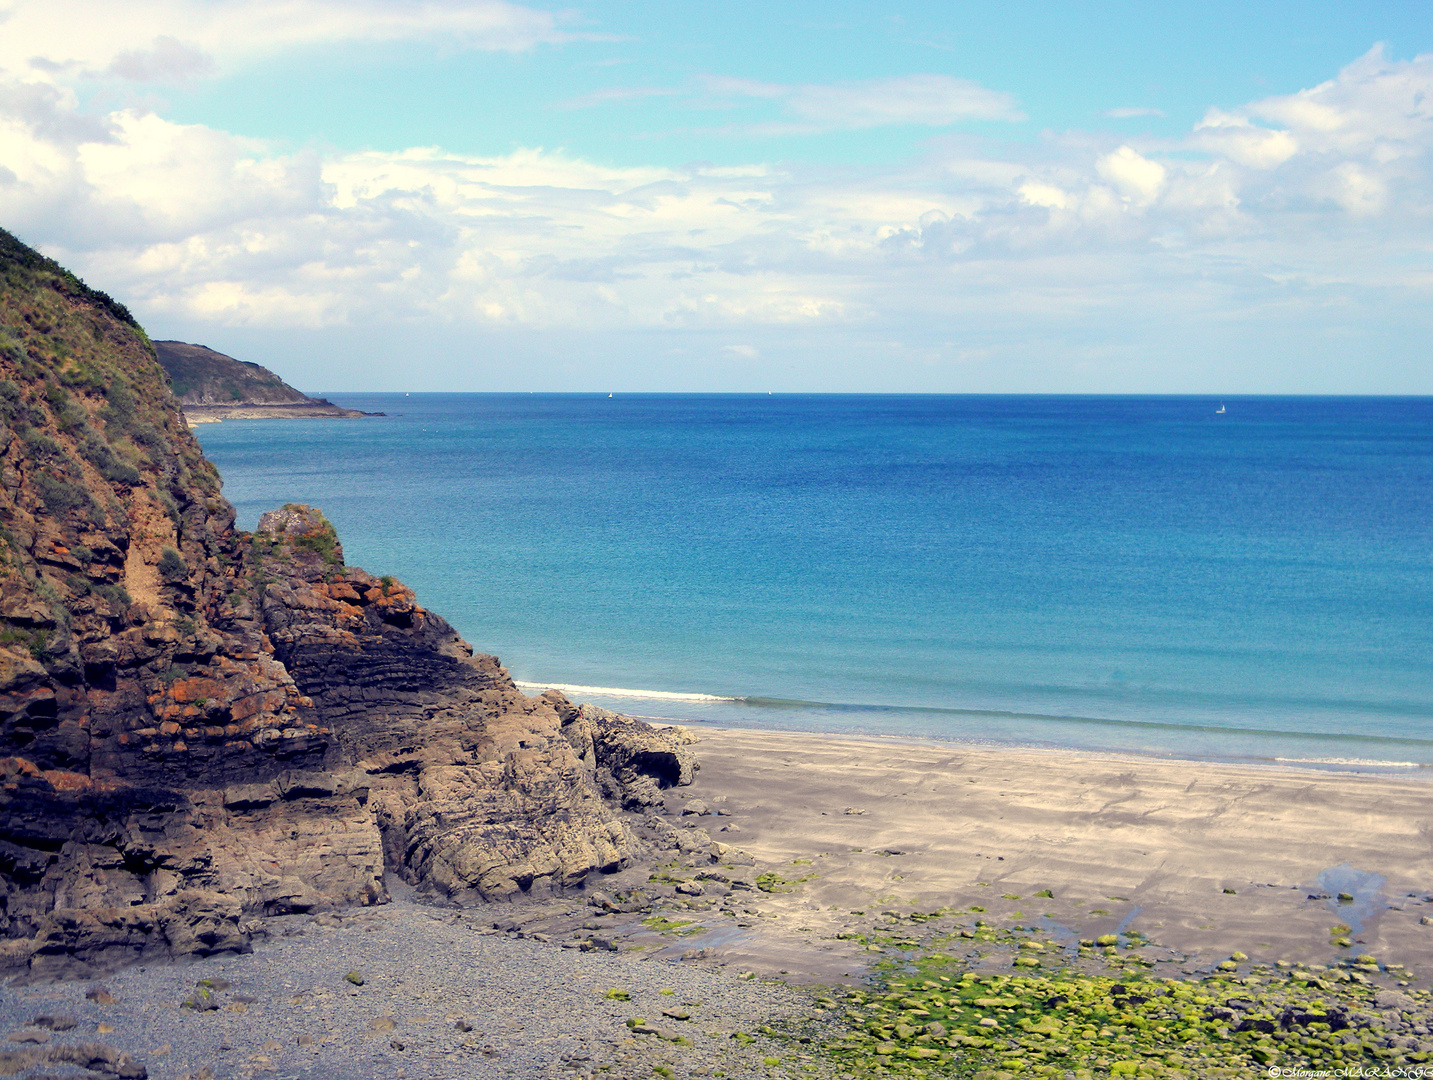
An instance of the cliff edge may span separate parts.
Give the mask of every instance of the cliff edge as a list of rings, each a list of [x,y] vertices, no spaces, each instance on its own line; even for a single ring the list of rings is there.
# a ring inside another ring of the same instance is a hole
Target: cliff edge
[[[644,724],[573,705],[558,693],[526,698],[494,657],[479,655],[400,583],[347,565],[335,530],[316,509],[293,504],[266,515],[253,535],[238,530],[216,473],[189,431],[148,338],[122,306],[0,230],[0,967],[42,976],[84,973],[146,957],[178,957],[246,949],[251,921],[266,915],[386,901],[385,873],[461,900],[506,900],[573,889],[630,863],[644,848],[621,812],[660,801],[659,789],[691,780],[691,749]]]

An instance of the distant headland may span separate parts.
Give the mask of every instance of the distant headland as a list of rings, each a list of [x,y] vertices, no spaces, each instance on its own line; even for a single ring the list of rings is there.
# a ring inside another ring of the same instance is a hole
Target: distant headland
[[[309,397],[286,383],[276,374],[256,363],[236,359],[201,345],[172,341],[155,341],[154,345],[159,362],[169,377],[172,389],[190,426],[232,419],[311,418],[356,418],[383,414],[343,408],[325,399]]]

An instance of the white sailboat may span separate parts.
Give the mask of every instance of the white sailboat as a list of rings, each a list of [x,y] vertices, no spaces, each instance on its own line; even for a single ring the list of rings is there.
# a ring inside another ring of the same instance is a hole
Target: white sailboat
[[[1226,413],[1226,409],[1224,404],[1222,401],[1220,405],[1215,414],[1222,414]]]

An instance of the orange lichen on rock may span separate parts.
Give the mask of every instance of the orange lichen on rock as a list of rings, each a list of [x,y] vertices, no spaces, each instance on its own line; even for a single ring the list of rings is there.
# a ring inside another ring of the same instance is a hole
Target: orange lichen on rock
[[[335,600],[341,601],[356,605],[360,605],[362,601],[359,594],[347,580],[337,580],[323,586],[328,596]]]
[[[6,781],[22,778],[40,778],[44,775],[35,763],[25,758],[17,757],[0,758],[0,780]]]
[[[202,700],[210,701],[219,700],[226,696],[226,683],[210,678],[192,677],[178,679],[169,687],[169,697],[176,703],[190,703]]]
[[[44,770],[42,774],[45,780],[58,792],[76,792],[90,790],[93,785],[90,777],[85,774],[62,770]]]

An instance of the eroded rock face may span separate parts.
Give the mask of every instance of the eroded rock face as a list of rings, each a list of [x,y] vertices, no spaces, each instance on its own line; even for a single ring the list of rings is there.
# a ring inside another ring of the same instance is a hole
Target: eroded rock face
[[[563,735],[578,753],[589,776],[606,798],[632,811],[662,804],[661,789],[689,785],[699,765],[686,732],[675,729],[658,729],[646,723],[587,704],[575,708],[556,690],[544,695],[553,701],[563,722]]]
[[[616,870],[630,858],[633,838],[602,797],[562,732],[561,713],[573,709],[560,694],[527,699],[493,657],[476,655],[442,618],[418,606],[411,590],[391,579],[378,579],[316,551],[328,545],[304,542],[328,525],[320,516],[296,523],[300,511],[265,516],[253,548],[265,574],[280,578],[263,589],[262,616],[276,655],[304,694],[321,729],[334,732],[334,766],[353,766],[366,778],[391,868],[410,882],[491,899],[578,885],[593,871]],[[265,538],[277,543],[264,553]]]
[[[691,780],[688,751],[635,721],[580,711],[559,695],[523,696],[494,657],[478,655],[402,584],[347,566],[333,528],[315,509],[293,505],[265,515],[255,535],[238,532],[213,468],[188,432],[149,344],[124,310],[0,231],[0,586],[0,966],[63,975],[148,958],[198,955],[247,948],[246,922],[258,916],[385,901],[384,870],[454,896],[491,901],[579,886],[591,875],[621,867],[639,847],[615,806],[644,804],[658,787]]]

